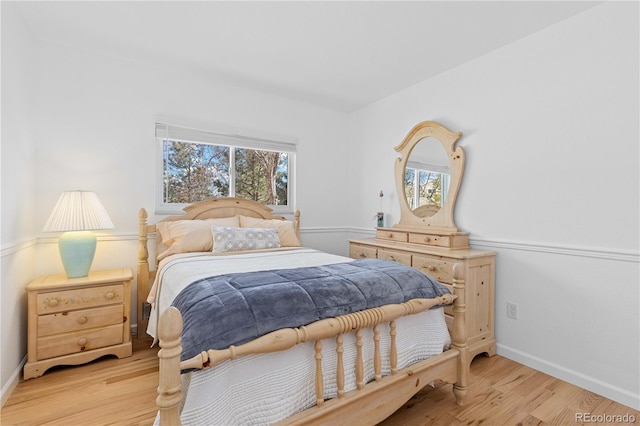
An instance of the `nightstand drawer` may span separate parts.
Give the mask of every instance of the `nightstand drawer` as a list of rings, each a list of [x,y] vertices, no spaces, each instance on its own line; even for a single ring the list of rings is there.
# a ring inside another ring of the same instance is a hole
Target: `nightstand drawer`
[[[379,249],[378,252],[378,259],[384,259],[389,260],[401,263],[406,265],[411,266],[411,259],[412,255],[410,254],[399,252],[389,250],[385,250]]]
[[[373,247],[370,247],[353,244],[350,244],[349,251],[349,257],[356,259],[371,258],[375,259],[377,256],[377,249]]]
[[[443,283],[451,284],[453,281],[452,276],[452,272],[454,261],[452,260],[442,260],[442,259],[424,256],[414,254],[411,266]]]
[[[124,308],[122,304],[90,309],[67,312],[68,311],[47,315],[42,315],[38,317],[38,336],[42,337],[60,333],[64,333],[118,324],[122,324],[124,320]]]
[[[38,360],[46,359],[64,355],[86,351],[107,346],[119,344],[123,342],[123,329],[122,324],[119,324],[97,329],[92,329],[40,338],[37,341],[37,356]]]
[[[96,306],[101,306],[107,304],[123,303],[123,284],[114,284],[97,287],[89,287],[78,289],[45,293],[39,293],[37,297],[37,312],[39,315],[72,310],[84,309]]]

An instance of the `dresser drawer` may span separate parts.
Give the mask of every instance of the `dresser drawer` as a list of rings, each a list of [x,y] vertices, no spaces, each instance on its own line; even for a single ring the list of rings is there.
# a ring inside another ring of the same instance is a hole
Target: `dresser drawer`
[[[38,336],[42,337],[60,333],[64,333],[117,324],[122,324],[124,320],[124,305],[110,305],[112,306],[101,307],[85,310],[59,312],[54,314],[42,315],[38,317]]]
[[[449,236],[439,235],[422,234],[412,233],[408,233],[408,241],[411,243],[434,246],[445,247],[451,247],[451,239]]]
[[[453,282],[452,277],[452,272],[454,261],[450,260],[444,260],[440,258],[414,254],[413,257],[411,266],[417,269],[443,283],[451,284]]]
[[[412,259],[412,255],[407,253],[400,252],[389,250],[378,249],[378,258],[381,259],[389,260],[401,263],[406,265],[411,266]]]
[[[39,338],[37,341],[37,357],[39,360],[86,351],[107,346],[119,344],[123,342],[123,328],[121,324],[95,329],[91,329]]]
[[[349,249],[349,257],[354,259],[373,258],[377,258],[377,250],[375,247],[371,247],[355,244],[350,244]]]
[[[39,293],[37,296],[37,311],[38,315],[82,309],[109,304],[123,303],[123,284],[113,284],[96,287],[90,287],[78,289],[45,293]]]
[[[393,241],[404,242],[408,242],[408,236],[406,232],[393,231],[382,229],[378,229],[376,234],[376,238],[379,239]]]

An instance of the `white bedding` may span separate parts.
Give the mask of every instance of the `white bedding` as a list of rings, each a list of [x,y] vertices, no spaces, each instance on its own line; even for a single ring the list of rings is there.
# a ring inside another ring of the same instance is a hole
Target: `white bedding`
[[[313,343],[309,342],[280,353],[247,356],[224,362],[212,368],[183,374],[184,403],[181,418],[183,425],[220,425],[271,424],[315,404],[315,390],[314,386],[315,366]],[[156,338],[157,315],[166,309],[183,288],[196,279],[218,274],[320,265],[354,261],[352,259],[304,248],[288,250],[248,252],[220,256],[209,253],[174,255],[164,260],[160,265],[153,290],[148,300],[154,304],[147,332]],[[440,353],[451,344],[442,307],[397,320],[398,367],[402,368],[418,361]],[[322,340],[325,399],[337,395],[335,380],[336,351],[334,339]],[[351,334],[344,336],[345,392],[355,388],[355,337]],[[363,333],[366,380],[373,380],[373,342],[371,329]],[[381,325],[381,347],[384,376],[390,373],[388,324]]]

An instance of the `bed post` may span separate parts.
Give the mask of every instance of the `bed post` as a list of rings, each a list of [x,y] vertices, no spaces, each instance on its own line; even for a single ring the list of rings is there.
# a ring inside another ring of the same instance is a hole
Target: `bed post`
[[[294,227],[296,235],[300,238],[300,211],[298,210],[296,210],[294,214]]]
[[[458,360],[457,382],[453,385],[453,391],[458,405],[463,405],[465,397],[467,393],[467,387],[469,378],[470,360],[467,338],[465,331],[466,327],[466,305],[464,267],[461,263],[454,263],[452,273],[454,293],[458,297],[454,302],[453,314],[454,312],[454,321],[452,341],[453,348],[458,350],[459,353]]]
[[[160,426],[169,426],[180,425],[180,409],[182,400],[182,396],[180,372],[180,361],[182,349],[180,345],[183,322],[180,312],[174,307],[170,307],[160,317],[158,326],[159,344],[161,348],[158,353],[159,361],[159,384],[157,390],[158,396],[156,400],[156,404],[160,413]]]
[[[142,207],[139,211],[139,244],[138,253],[137,276],[137,296],[136,300],[137,306],[137,338],[141,339],[146,337],[146,327],[148,320],[143,316],[144,306],[149,290],[149,267],[148,258],[149,254],[148,249],[147,211]]]

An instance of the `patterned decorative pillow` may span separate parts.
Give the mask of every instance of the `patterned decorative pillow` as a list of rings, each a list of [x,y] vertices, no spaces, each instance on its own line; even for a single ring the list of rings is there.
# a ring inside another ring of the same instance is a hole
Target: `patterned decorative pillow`
[[[219,226],[240,227],[239,219],[236,215],[231,217],[199,220],[182,220],[163,222],[159,222],[156,226],[158,232],[157,251],[157,257],[158,261],[172,254],[192,252],[208,252],[212,251],[213,242],[210,230],[212,226]]]
[[[273,228],[241,228],[218,226],[212,226],[211,229],[214,243],[212,252],[217,253],[233,251],[256,250],[263,249],[280,248],[281,246],[278,234],[278,230]]]
[[[278,228],[280,241],[282,247],[300,247],[301,245],[295,229],[293,221],[273,219],[264,219],[238,215],[240,223],[239,227],[246,228]]]

